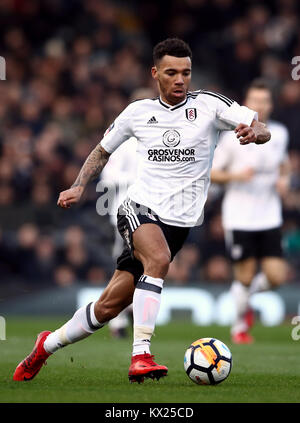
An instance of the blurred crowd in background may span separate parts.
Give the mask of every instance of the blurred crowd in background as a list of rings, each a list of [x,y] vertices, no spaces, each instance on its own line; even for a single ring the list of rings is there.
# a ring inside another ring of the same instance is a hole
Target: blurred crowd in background
[[[90,184],[82,204],[66,211],[58,208],[56,204],[59,192],[70,187],[89,153],[101,139],[106,129],[133,98],[135,91],[143,88],[150,89],[157,95],[150,73],[153,46],[166,37],[177,36],[188,42],[193,50],[193,89],[205,88],[220,92],[242,103],[244,89],[255,77],[262,76],[268,78],[274,89],[275,99],[274,118],[287,125],[290,135],[289,151],[292,169],[291,190],[284,200],[284,251],[290,265],[289,280],[300,280],[300,82],[292,79],[292,57],[300,55],[300,6],[297,0],[264,1],[206,0],[123,1],[89,0],[0,0],[0,55],[6,59],[6,80],[0,83],[0,284],[19,283],[32,284],[38,287],[52,285],[68,286],[78,282],[95,285],[106,283],[115,266],[111,253],[115,233],[108,216],[101,217],[97,214],[95,204],[99,195],[96,191],[96,182]],[[222,193],[212,188],[206,208],[205,225],[192,230],[188,242],[172,263],[168,277],[175,284],[204,281],[229,282],[231,278],[231,266],[226,254],[220,211]]]

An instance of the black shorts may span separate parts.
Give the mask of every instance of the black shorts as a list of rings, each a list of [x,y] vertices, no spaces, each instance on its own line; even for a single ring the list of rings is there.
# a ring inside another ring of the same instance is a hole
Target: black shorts
[[[171,253],[171,261],[172,261],[177,252],[181,249],[189,233],[189,227],[180,227],[168,225],[162,222],[154,212],[144,206],[134,202],[127,198],[121,205],[118,210],[117,219],[118,230],[125,243],[123,251],[117,260],[117,270],[125,270],[133,274],[135,283],[136,284],[144,271],[142,263],[134,257],[134,251],[132,237],[133,233],[140,225],[148,223],[156,224],[162,229]]]
[[[281,228],[274,228],[274,229],[255,231],[239,231],[241,230],[226,231],[226,244],[230,257],[233,262],[238,262],[250,258],[261,259],[267,257],[282,257],[283,253],[282,249]]]

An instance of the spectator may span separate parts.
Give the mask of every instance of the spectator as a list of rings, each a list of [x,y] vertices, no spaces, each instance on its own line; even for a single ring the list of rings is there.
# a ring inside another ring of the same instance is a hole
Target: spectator
[[[291,79],[291,57],[300,55],[300,22],[299,3],[295,0],[251,4],[234,0],[195,0],[154,2],[133,0],[128,3],[100,0],[77,0],[73,2],[0,2],[1,54],[6,58],[8,79],[0,87],[0,220],[2,227],[0,267],[7,277],[18,277],[28,281],[34,281],[47,274],[59,285],[69,285],[82,278],[93,284],[105,282],[112,268],[110,253],[114,235],[107,216],[98,216],[95,207],[97,180],[90,188],[80,214],[74,209],[67,216],[56,208],[56,194],[70,185],[86,157],[98,142],[109,125],[131,99],[131,94],[141,87],[153,90],[153,81],[147,73],[149,52],[153,44],[167,36],[180,36],[190,43],[194,53],[194,88],[215,89],[238,99],[249,80],[262,74],[269,78],[277,92],[274,117],[288,126],[290,133],[290,153],[292,165],[292,189],[283,200],[285,218],[294,224],[288,225],[286,235],[287,245],[294,247],[300,225],[299,209],[300,171],[300,93],[299,82]],[[169,279],[177,283],[186,284],[194,277],[226,280],[226,258],[218,214],[218,204],[213,197],[207,204],[207,223],[196,234],[170,268]],[[296,257],[291,274],[295,279],[300,272]],[[53,273],[45,271],[51,262],[54,266]]]

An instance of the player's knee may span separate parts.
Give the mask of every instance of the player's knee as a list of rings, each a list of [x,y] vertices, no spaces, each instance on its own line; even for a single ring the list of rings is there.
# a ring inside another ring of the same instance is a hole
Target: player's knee
[[[251,284],[251,282],[254,276],[252,273],[248,273],[244,272],[246,273],[240,275],[235,278],[236,279],[244,285],[246,286],[250,286]]]
[[[170,254],[167,252],[157,252],[153,257],[149,257],[146,261],[144,268],[144,272],[151,275],[151,276],[164,278],[168,272],[169,267],[170,263]]]
[[[288,270],[287,272],[287,267],[285,264],[281,264],[283,265],[274,266],[271,268],[265,269],[265,275],[272,287],[277,287],[284,284],[286,282]]]
[[[163,273],[167,274],[169,268],[170,262],[170,254],[167,252],[163,252],[159,254],[158,255],[155,261],[157,262],[157,266],[160,270]]]
[[[277,287],[284,284],[286,280],[286,273],[284,272],[276,272],[278,273],[274,273],[268,276],[268,280],[272,286],[273,287]]]

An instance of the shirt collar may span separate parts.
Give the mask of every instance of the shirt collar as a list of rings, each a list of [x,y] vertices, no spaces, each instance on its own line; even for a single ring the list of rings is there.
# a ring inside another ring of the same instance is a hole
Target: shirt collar
[[[187,101],[187,97],[181,102],[177,104],[172,106],[173,105],[170,105],[162,100],[160,96],[159,99],[160,104],[171,111],[172,111],[184,105]]]

